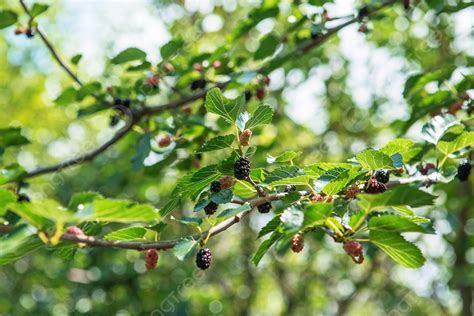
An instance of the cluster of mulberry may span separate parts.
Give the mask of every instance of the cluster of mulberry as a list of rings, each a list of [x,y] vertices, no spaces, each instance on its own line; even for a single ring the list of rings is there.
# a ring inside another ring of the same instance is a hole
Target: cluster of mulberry
[[[69,226],[65,231],[66,234],[74,235],[79,236],[86,236],[84,232],[79,227],[75,226]]]
[[[252,131],[249,129],[245,129],[242,133],[239,138],[240,144],[243,146],[249,146],[250,142],[250,139],[252,135]]]

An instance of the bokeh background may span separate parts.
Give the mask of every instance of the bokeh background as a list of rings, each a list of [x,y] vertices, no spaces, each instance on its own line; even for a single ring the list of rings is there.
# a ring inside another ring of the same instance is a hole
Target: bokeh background
[[[415,270],[398,267],[376,249],[368,248],[364,265],[354,265],[338,244],[320,235],[309,236],[302,254],[269,252],[257,268],[248,260],[259,243],[255,234],[272,216],[252,216],[209,242],[214,255],[212,268],[204,273],[197,272],[192,258],[180,263],[171,253],[162,252],[157,270],[146,273],[142,254],[137,251],[81,249],[72,261],[65,261],[47,250],[41,250],[0,269],[0,315],[386,315],[458,315],[472,300],[474,281],[474,208],[472,185],[463,187],[457,182],[432,188],[439,197],[436,207],[417,210],[422,214],[435,219],[436,235],[413,237],[428,259],[422,268]],[[455,82],[473,70],[474,44],[474,10],[470,7],[451,14],[437,14],[433,1],[419,1],[408,13],[400,4],[384,12],[385,18],[368,24],[369,33],[359,33],[357,24],[348,27],[320,48],[273,71],[267,101],[277,110],[274,122],[256,135],[255,142],[261,146],[254,159],[263,165],[267,153],[275,155],[285,150],[304,150],[305,162],[346,160],[368,146],[380,146],[400,133],[400,121],[410,118],[411,109],[401,96],[406,78],[415,73],[451,65],[456,67],[451,80]],[[176,36],[182,36],[188,44],[182,55],[211,52],[225,41],[239,21],[246,19],[248,12],[263,3],[255,0],[151,1],[131,0],[43,0],[52,7],[38,19],[39,24],[64,57],[84,55],[76,70],[84,82],[97,80],[105,84],[116,84],[130,76],[119,67],[111,67],[108,59],[127,47],[135,46],[147,52],[151,62],[160,62],[159,48]],[[71,82],[56,64],[38,38],[28,39],[14,35],[12,28],[0,31],[0,127],[21,126],[32,142],[18,151],[7,151],[3,160],[16,161],[28,170],[72,157],[109,139],[116,129],[109,127],[109,112],[77,118],[78,105],[57,106],[53,101]],[[34,178],[25,192],[35,199],[52,197],[66,203],[73,192],[97,191],[108,197],[127,198],[162,206],[183,169],[172,167],[152,172],[133,171],[130,164],[139,134],[131,134],[93,162],[53,175]],[[279,1],[280,16],[262,21],[246,35],[231,45],[233,54],[248,54],[256,50],[259,38],[270,32],[284,34],[292,20],[292,1]],[[330,16],[343,16],[355,13],[362,3],[358,1],[339,0],[323,4]],[[322,1],[300,1],[299,9],[303,14],[320,13]],[[187,227],[171,223],[164,235],[174,238],[190,232]],[[406,137],[419,140],[420,122],[407,131]],[[20,9],[18,1],[0,0],[0,8]],[[166,100],[171,93],[156,95],[157,104]],[[191,206],[184,204],[179,212],[189,214]],[[456,5],[457,1],[437,1],[442,4]],[[216,157],[203,157],[203,166]]]

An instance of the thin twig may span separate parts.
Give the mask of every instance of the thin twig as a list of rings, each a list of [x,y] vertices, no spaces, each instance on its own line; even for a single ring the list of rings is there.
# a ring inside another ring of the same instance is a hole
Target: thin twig
[[[40,37],[54,58],[57,62],[70,77],[77,83],[81,86],[83,85],[81,81],[76,74],[75,75],[72,71],[62,59],[57,52],[53,46],[47,38],[43,33],[37,26],[35,29],[36,32]],[[20,3],[23,8],[25,12],[30,18],[31,21],[33,18],[29,9],[26,5],[24,1],[25,0],[20,0]]]
[[[136,121],[130,109],[126,108],[121,111],[127,115],[126,125],[116,132],[116,134],[109,140],[103,144],[91,151],[85,154],[78,157],[67,160],[57,164],[45,167],[42,167],[26,173],[20,176],[21,179],[31,178],[39,175],[46,174],[59,171],[77,164],[92,160],[106,150],[125,136],[133,127]]]

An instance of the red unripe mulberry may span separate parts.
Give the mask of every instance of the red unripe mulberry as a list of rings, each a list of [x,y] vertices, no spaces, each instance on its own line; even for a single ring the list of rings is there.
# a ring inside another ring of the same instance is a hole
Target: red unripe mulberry
[[[249,129],[245,129],[240,136],[239,140],[241,145],[244,146],[249,146],[250,139],[252,135],[252,131]]]
[[[163,68],[164,72],[168,74],[174,72],[174,66],[170,63],[165,63],[163,66]]]
[[[359,264],[363,262],[364,260],[363,252],[363,248],[361,244],[359,242],[355,241],[347,241],[343,243],[343,248],[348,255],[350,255],[354,262]]]
[[[146,251],[145,262],[146,269],[149,270],[155,269],[157,265],[159,255],[156,249],[150,249]]]
[[[218,69],[222,67],[222,65],[221,61],[217,60],[213,62],[212,65],[214,69]]]
[[[171,137],[168,135],[164,135],[166,136],[163,136],[159,139],[158,144],[160,148],[161,146],[161,148],[169,146],[171,142]]]
[[[160,81],[158,76],[150,76],[152,77],[148,77],[145,81],[145,83],[154,87],[157,87],[159,85],[159,81]]]
[[[79,236],[85,236],[84,232],[79,227],[75,226],[71,226],[66,229],[65,233],[68,234]]]
[[[265,97],[265,93],[266,94],[264,89],[262,88],[260,88],[256,90],[256,95],[257,99],[261,100]]]
[[[193,66],[194,70],[198,72],[202,72],[204,69],[203,65],[199,63],[195,63]]]
[[[229,188],[233,186],[235,182],[235,179],[231,176],[223,176],[223,177],[219,179],[220,185],[222,189]]]
[[[293,236],[291,242],[291,250],[296,253],[298,253],[302,251],[304,247],[304,240],[302,235],[301,234],[297,234]]]

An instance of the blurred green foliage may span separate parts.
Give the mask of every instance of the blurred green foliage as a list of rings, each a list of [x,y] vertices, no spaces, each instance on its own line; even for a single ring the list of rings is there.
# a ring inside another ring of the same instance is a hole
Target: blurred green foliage
[[[272,217],[252,216],[208,243],[213,250],[213,267],[204,273],[197,271],[191,259],[180,262],[169,252],[161,252],[157,270],[145,272],[143,253],[131,250],[79,249],[73,261],[66,261],[50,250],[42,249],[0,269],[0,315],[7,315],[266,315],[370,315],[391,314],[416,315],[455,315],[469,311],[474,289],[474,246],[472,178],[468,184],[454,183],[435,185],[433,192],[440,196],[436,206],[419,210],[420,214],[434,218],[437,235],[422,236],[417,242],[429,260],[422,269],[411,271],[397,266],[374,247],[368,247],[364,265],[354,265],[334,242],[319,232],[308,236],[304,252],[299,255],[271,249],[257,268],[249,260],[261,241],[256,240],[258,229]],[[461,42],[470,40],[458,32],[469,20],[467,3],[447,4],[443,1],[421,1],[407,11],[399,3],[368,23],[369,34],[358,33],[356,24],[309,53],[274,64],[267,101],[276,109],[272,124],[256,131],[252,139],[259,147],[253,158],[257,167],[265,165],[267,153],[275,156],[286,150],[302,151],[301,164],[323,161],[344,161],[368,146],[378,146],[405,132],[405,123],[415,111],[422,111],[417,103],[402,98],[404,80],[411,74],[447,68],[457,69],[446,76],[456,85],[461,74],[472,75],[472,53]],[[77,111],[96,104],[95,98],[85,97],[83,101],[58,105],[54,101],[64,89],[74,86],[51,59],[47,51],[37,37],[31,40],[14,35],[11,27],[0,32],[0,127],[20,127],[31,143],[3,154],[2,165],[18,162],[27,169],[52,164],[95,147],[112,136],[115,129],[109,126],[110,109],[78,118]],[[306,13],[312,10],[321,13],[323,1],[232,1],[195,11],[198,1],[155,1],[151,3],[139,3],[141,15],[149,12],[159,20],[164,12],[175,12],[175,18],[166,19],[164,23],[174,42],[170,51],[182,50],[170,59],[180,75],[175,84],[178,90],[188,92],[189,82],[200,76],[191,70],[194,63],[206,60],[212,63],[216,51],[229,51],[218,58],[224,62],[231,60],[236,67],[255,68],[268,53],[259,42],[272,47],[276,38],[262,37],[270,25],[273,36],[288,36],[291,46],[310,38],[312,24]],[[97,191],[106,197],[131,199],[160,207],[164,205],[177,180],[186,172],[225,159],[224,154],[198,155],[178,153],[178,162],[133,170],[131,163],[144,128],[154,127],[162,135],[176,132],[194,141],[188,148],[194,150],[224,122],[216,121],[203,127],[191,124],[186,119],[205,121],[203,102],[198,100],[192,106],[191,117],[179,110],[164,113],[145,123],[95,160],[56,174],[31,179],[23,190],[33,199],[56,198],[65,206],[74,192]],[[105,19],[92,24],[98,32],[113,34],[104,42],[97,42],[101,56],[96,56],[101,80],[82,64],[91,59],[82,58],[74,68],[83,80],[121,87],[120,96],[134,95],[140,101],[135,82],[143,77],[144,71],[131,72],[107,62],[122,28],[116,24],[108,26]],[[64,14],[74,18],[70,1],[50,2],[51,7],[38,22],[52,36],[59,51],[75,49],[70,56],[85,54],[72,35],[81,32],[62,21],[63,28],[54,23]],[[167,238],[176,238],[193,232],[189,227],[171,222],[165,231]],[[211,14],[219,16],[224,25],[217,31],[203,31],[203,23]],[[174,94],[169,88],[163,94],[152,94],[145,100],[159,105]],[[23,26],[28,22],[16,1],[6,1],[0,7],[18,11]],[[177,208],[176,217],[192,215],[192,204],[183,201]],[[327,2],[329,16],[344,5]],[[187,122],[177,131],[170,123],[171,119]],[[306,98],[300,109],[293,99],[299,93]],[[115,223],[103,229],[107,233],[122,226]],[[363,3],[358,3],[344,14],[354,14]],[[113,7],[121,4],[106,1],[96,6]],[[427,122],[431,109],[416,119]],[[258,105],[254,97],[249,105],[252,110]],[[419,138],[412,128],[407,135]],[[75,26],[88,22],[80,19]],[[154,41],[145,37],[142,42]]]

